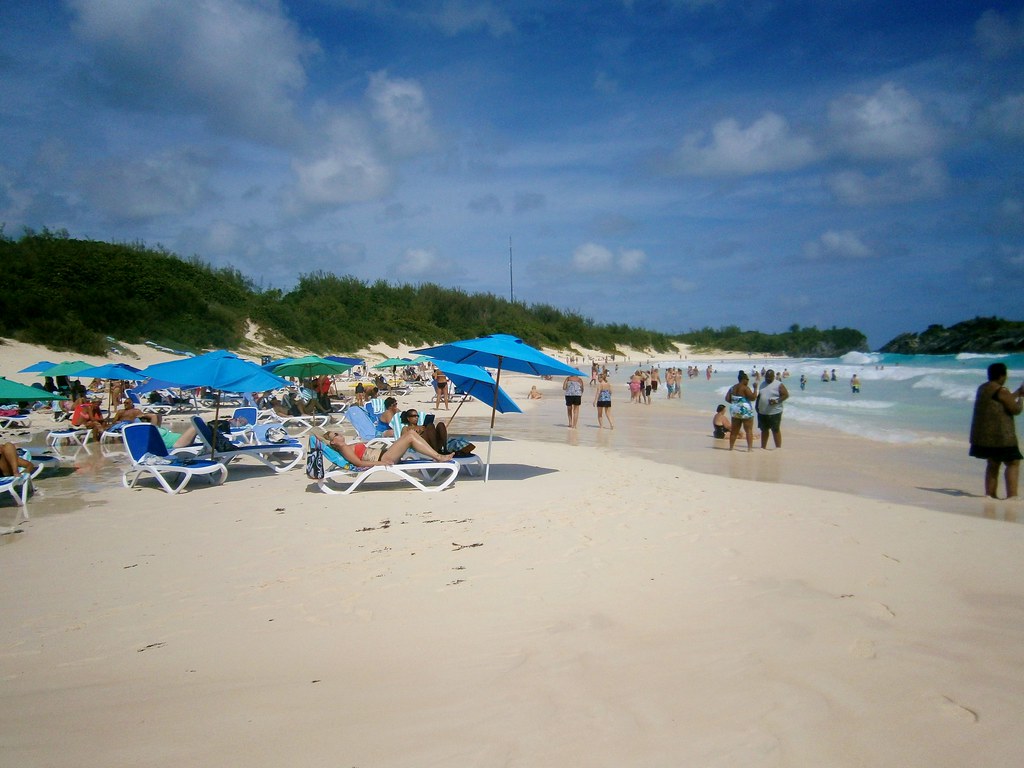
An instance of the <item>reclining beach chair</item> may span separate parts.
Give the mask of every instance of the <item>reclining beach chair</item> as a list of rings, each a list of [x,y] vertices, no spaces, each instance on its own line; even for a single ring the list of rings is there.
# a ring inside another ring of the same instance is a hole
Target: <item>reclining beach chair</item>
[[[156,404],[144,402],[136,392],[131,389],[126,389],[124,394],[132,403],[134,406],[145,413],[150,413],[164,415],[168,415],[174,410],[174,406],[167,404]]]
[[[230,450],[225,450],[219,445],[214,452],[214,432],[202,418],[193,416],[191,420],[196,429],[198,438],[202,445],[201,455],[212,454],[220,461],[227,465],[240,458],[251,458],[278,473],[282,473],[293,468],[302,462],[305,454],[303,446],[298,440],[292,439],[282,443],[273,443],[236,445]]]
[[[234,442],[239,442],[254,443],[253,430],[258,421],[258,409],[253,406],[242,406],[234,409],[230,420],[233,422],[239,419],[244,419],[246,423],[241,426],[237,426],[232,422],[228,436]]]
[[[324,476],[317,479],[318,487],[323,493],[349,495],[372,476],[383,477],[398,477],[423,492],[436,492],[444,490],[455,482],[460,467],[454,462],[414,461],[402,461],[392,465],[382,465],[364,468],[353,467],[338,451],[315,436],[309,436],[309,446],[311,451],[318,448],[323,451],[324,463]],[[429,485],[439,478],[444,478],[438,483]],[[340,488],[332,487],[332,485],[345,484]]]
[[[389,445],[394,442],[394,438],[376,437],[375,418],[369,412],[369,406],[363,407],[354,405],[345,411],[344,417],[353,427],[360,441],[372,446],[381,445]]]
[[[227,476],[227,469],[223,463],[194,457],[186,454],[173,454],[168,451],[156,427],[148,423],[128,424],[124,430],[124,442],[132,465],[123,473],[122,484],[131,489],[142,475],[152,475],[167,493],[175,494],[182,490],[192,477],[200,475],[207,476],[212,484],[222,484]],[[178,483],[172,487],[166,477],[180,476]]]

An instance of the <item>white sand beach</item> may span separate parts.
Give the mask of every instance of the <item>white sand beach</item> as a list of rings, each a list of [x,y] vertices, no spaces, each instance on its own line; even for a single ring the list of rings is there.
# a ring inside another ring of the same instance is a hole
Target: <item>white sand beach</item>
[[[708,416],[658,402],[648,408],[615,401],[616,430],[598,430],[586,397],[579,430],[567,430],[559,383],[503,374],[502,383],[527,412],[497,418],[490,483],[464,476],[449,490],[431,495],[383,482],[346,497],[322,495],[300,470],[274,476],[262,469],[232,466],[227,483],[170,497],[152,486],[123,489],[117,459],[82,453],[66,476],[40,479],[21,533],[0,537],[0,563],[8,585],[0,599],[0,711],[3,764],[22,766],[451,766],[1013,766],[1024,744],[1017,722],[1024,705],[1024,526],[1014,524],[1022,504],[980,498],[981,466],[953,448],[921,452],[803,429],[788,429],[783,451],[726,452],[708,436]],[[455,434],[486,435],[488,408],[470,402],[452,424]],[[5,373],[54,354],[10,344],[0,347]],[[539,402],[524,398],[533,383],[546,394]]]

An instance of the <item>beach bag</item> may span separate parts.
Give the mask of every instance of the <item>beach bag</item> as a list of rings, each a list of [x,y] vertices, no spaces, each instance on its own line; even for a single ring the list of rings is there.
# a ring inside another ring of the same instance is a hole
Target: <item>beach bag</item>
[[[310,447],[306,462],[306,473],[308,478],[318,480],[323,479],[325,475],[324,462],[324,455],[322,445],[318,439],[310,439]]]
[[[276,444],[288,442],[291,438],[284,429],[279,427],[271,427],[266,430],[265,437],[267,442]]]
[[[453,454],[463,456],[470,455],[474,446],[470,441],[462,437],[451,437],[447,442],[440,453],[447,454]]]
[[[734,397],[731,402],[729,407],[731,417],[735,419],[746,420],[754,418],[754,411],[750,403],[746,398],[740,397]]]

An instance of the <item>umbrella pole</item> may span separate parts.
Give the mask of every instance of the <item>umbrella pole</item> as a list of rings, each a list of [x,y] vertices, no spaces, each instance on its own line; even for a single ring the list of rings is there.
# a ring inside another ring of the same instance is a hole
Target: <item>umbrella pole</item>
[[[491,460],[491,451],[493,443],[493,435],[500,384],[500,377],[501,371],[502,359],[499,355],[497,372],[492,409],[488,441],[487,461],[485,467],[485,483],[489,481],[489,471]]]

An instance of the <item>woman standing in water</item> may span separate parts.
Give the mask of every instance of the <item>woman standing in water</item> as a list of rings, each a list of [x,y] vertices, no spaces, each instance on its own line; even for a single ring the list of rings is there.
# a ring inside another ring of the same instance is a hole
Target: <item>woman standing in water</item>
[[[756,395],[749,386],[749,378],[745,372],[741,370],[738,374],[738,381],[727,393],[725,399],[730,405],[730,413],[732,421],[732,426],[729,435],[729,450],[733,450],[741,428],[744,432],[749,453],[752,451],[753,441],[753,426],[754,410],[751,402],[756,399]]]
[[[607,374],[603,374],[599,377],[594,399],[594,404],[597,409],[598,424],[600,429],[604,428],[603,420],[606,415],[610,429],[614,429],[611,413],[612,390],[608,380]]]
[[[1015,431],[1014,417],[1021,413],[1024,394],[1024,384],[1012,393],[1005,387],[1008,373],[1005,363],[993,363],[987,368],[988,381],[980,386],[977,391],[971,426],[969,456],[987,460],[985,475],[985,495],[996,499],[1000,466],[1006,464],[1004,475],[1007,499],[1017,496],[1020,462],[1022,458]]]
[[[568,427],[572,429],[577,427],[582,396],[585,385],[581,377],[577,375],[572,375],[565,378],[563,385],[567,410]]]

